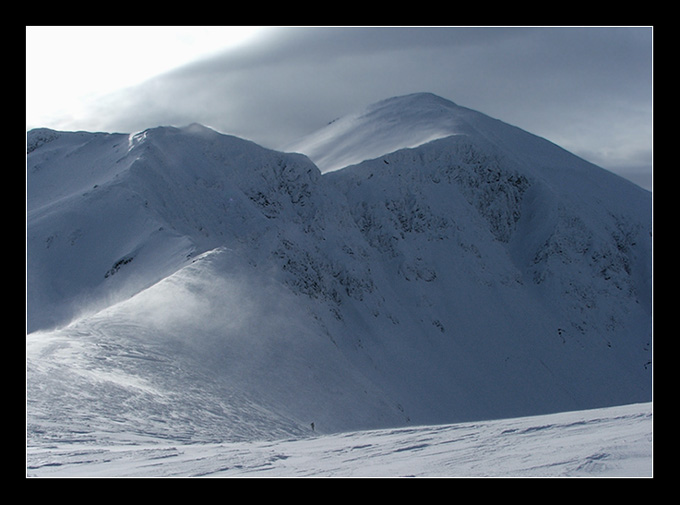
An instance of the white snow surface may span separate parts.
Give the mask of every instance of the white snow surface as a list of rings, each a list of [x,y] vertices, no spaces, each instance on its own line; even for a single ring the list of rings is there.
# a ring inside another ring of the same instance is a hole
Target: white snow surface
[[[404,148],[416,147],[430,141],[452,135],[462,134],[470,131],[465,117],[468,110],[433,94],[427,93],[416,94],[390,98],[370,105],[365,109],[336,119],[324,127],[286,146],[283,150],[304,153],[324,172],[332,171],[389,153]]]
[[[48,448],[29,448],[27,471],[28,477],[127,477],[132,478],[217,477],[390,478],[501,477],[537,478],[589,477],[610,478],[626,477],[643,478],[653,476],[652,453],[652,412],[650,403],[522,418],[353,432],[270,441],[255,441],[212,444],[187,444],[167,442],[109,445],[60,443]]]
[[[651,448],[652,350],[652,238],[650,193],[531,134],[425,93],[387,100],[356,116],[334,122],[323,134],[325,150],[345,164],[344,152],[357,153],[356,164],[324,173],[312,161],[321,150],[300,154],[279,152],[199,126],[153,128],[133,135],[35,130],[27,133],[27,461],[29,475],[84,474],[222,475],[259,468],[273,475],[531,475],[649,473]],[[510,458],[514,451],[534,451],[546,436],[575,436],[572,455]],[[628,446],[598,447],[596,433],[623,433],[638,430]],[[573,423],[574,416],[602,416],[610,421]],[[375,462],[375,472],[355,458],[352,449]],[[471,451],[479,455],[479,465],[456,458]],[[597,410],[625,405],[631,415]],[[406,472],[406,455],[419,462]],[[540,418],[566,412],[564,420]],[[442,444],[459,450],[439,453]],[[428,443],[439,436],[451,442]]]

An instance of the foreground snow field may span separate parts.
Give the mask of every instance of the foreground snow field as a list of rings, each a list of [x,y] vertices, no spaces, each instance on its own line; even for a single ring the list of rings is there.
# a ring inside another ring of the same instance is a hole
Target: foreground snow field
[[[30,448],[27,453],[27,477],[340,477],[651,477],[653,473],[652,449],[652,405],[648,403],[592,410],[512,419],[405,428],[363,431],[276,441],[189,445],[147,442],[133,445],[59,444],[41,448]]]

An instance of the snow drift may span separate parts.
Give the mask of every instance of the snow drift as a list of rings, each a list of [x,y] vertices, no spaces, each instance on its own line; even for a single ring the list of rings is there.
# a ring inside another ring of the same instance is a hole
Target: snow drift
[[[341,119],[296,145],[301,154],[278,152],[194,124],[184,128],[160,127],[131,135],[33,130],[27,134],[27,414],[29,446],[62,441],[174,440],[209,443],[309,435],[311,421],[320,433],[525,416],[651,402],[651,194],[541,138],[427,93],[386,100],[359,114]]]

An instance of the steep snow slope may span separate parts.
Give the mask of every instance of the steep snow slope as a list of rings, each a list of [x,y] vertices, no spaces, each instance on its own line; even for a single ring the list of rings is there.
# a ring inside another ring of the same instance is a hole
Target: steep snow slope
[[[29,441],[33,446],[60,440],[131,440],[162,437],[194,442],[299,436],[313,423],[321,433],[382,427],[508,417],[651,401],[651,194],[526,132],[427,94],[390,100],[371,121],[363,119],[358,130],[377,158],[322,175],[306,156],[276,152],[196,125],[185,128],[157,128],[129,136],[38,131],[28,133],[28,296],[27,381]],[[384,127],[384,118],[390,118],[390,136],[367,135]],[[351,135],[334,139],[345,147]],[[359,143],[352,150],[364,156]]]
[[[475,137],[453,136],[324,175],[348,198],[354,218],[372,250],[380,256],[385,279],[379,291],[388,300],[371,306],[369,301],[362,301],[365,312],[372,311],[375,323],[370,335],[383,335],[383,340],[408,341],[410,335],[431,352],[402,353],[386,358],[390,364],[409,357],[387,383],[400,384],[401,391],[427,390],[430,410],[437,405],[443,418],[454,413],[462,418],[513,415],[626,402],[625,398],[643,401],[651,396],[650,210],[648,193],[593,166],[594,174],[581,189],[576,183],[580,175],[559,174],[559,184],[547,176],[552,168],[515,160]],[[573,158],[573,167],[556,167],[555,171],[587,172],[584,162]],[[419,399],[401,400],[406,407]],[[419,404],[416,413],[429,410]]]
[[[197,257],[192,263],[131,298],[78,321],[58,331],[30,333],[27,338],[28,435],[31,445],[61,441],[133,441],[157,438],[188,442],[284,438],[309,432],[312,421],[320,432],[337,431],[347,426],[398,425],[404,420],[396,408],[384,405],[381,393],[361,375],[360,371],[343,356],[307,305],[282,285],[268,269],[257,269],[249,259],[222,247]]]
[[[28,331],[60,325],[85,313],[95,312],[115,301],[122,300],[162,279],[182,266],[194,255],[241,240],[254,240],[268,228],[267,221],[282,212],[295,222],[306,221],[308,211],[304,206],[319,170],[304,157],[268,151],[244,140],[222,135],[196,124],[183,129],[157,128],[132,135],[68,133],[39,130],[28,133],[27,181],[28,257]]]

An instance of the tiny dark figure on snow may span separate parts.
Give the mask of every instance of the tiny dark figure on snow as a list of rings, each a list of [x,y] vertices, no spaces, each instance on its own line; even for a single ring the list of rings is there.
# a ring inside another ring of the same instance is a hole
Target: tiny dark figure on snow
[[[315,425],[313,421],[311,424],[311,428],[313,432],[315,429]]]

